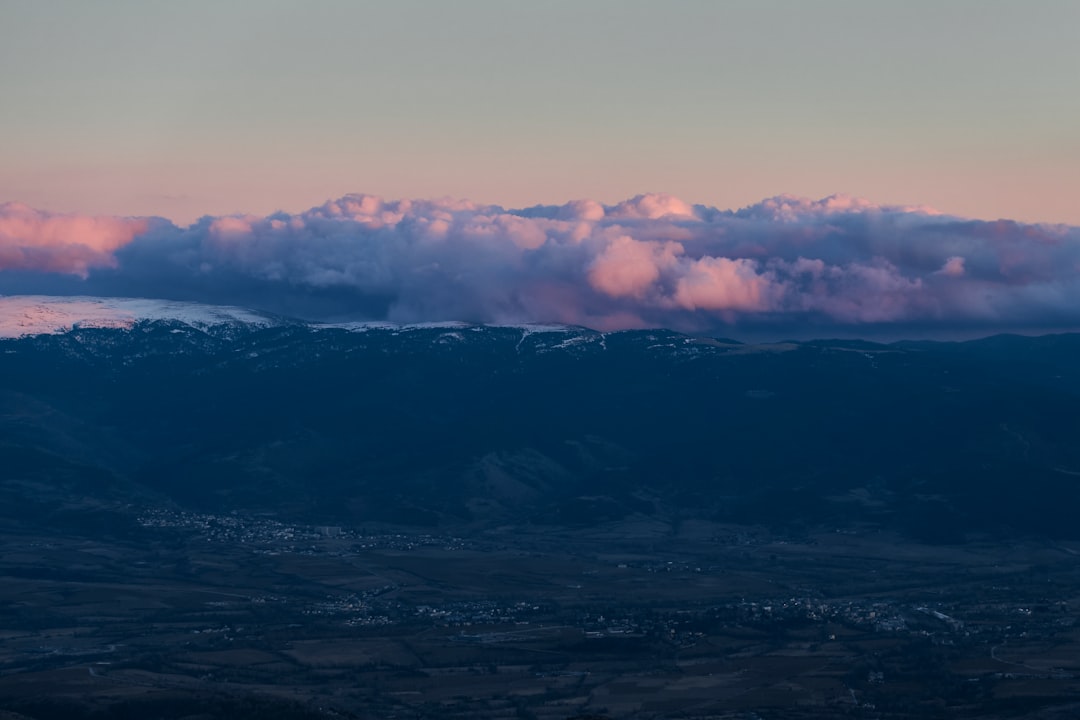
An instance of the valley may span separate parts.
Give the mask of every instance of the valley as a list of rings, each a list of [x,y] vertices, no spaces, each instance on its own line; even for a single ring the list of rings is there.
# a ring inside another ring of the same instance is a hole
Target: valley
[[[1025,543],[1007,547],[988,539],[956,547],[926,546],[878,531],[811,533],[795,539],[762,528],[689,521],[676,531],[643,517],[571,532],[542,527],[494,531],[469,539],[355,528],[291,526],[233,515],[213,517],[157,511],[142,514],[140,530],[127,539],[46,536],[6,531],[0,573],[4,577],[0,702],[30,717],[120,717],[165,703],[179,712],[185,707],[248,702],[263,716],[299,717],[566,718],[577,716],[738,718],[865,717],[1067,717],[1080,686],[1080,628],[1074,624],[1080,601],[1079,543]]]
[[[964,343],[873,343],[841,340],[755,345],[657,330],[601,333],[574,327],[364,324],[317,327],[216,311],[68,329],[0,340],[0,706],[4,720],[159,718],[719,718],[1068,718],[1080,709],[1080,530],[1074,515],[1080,496],[1080,337],[999,337]]]

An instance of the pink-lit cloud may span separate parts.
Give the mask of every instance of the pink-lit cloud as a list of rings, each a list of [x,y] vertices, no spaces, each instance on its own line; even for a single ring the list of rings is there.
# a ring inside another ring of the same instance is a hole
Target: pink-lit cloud
[[[676,282],[674,301],[682,308],[692,311],[739,311],[752,313],[778,309],[784,288],[774,277],[758,274],[756,261],[721,257],[704,257],[688,264]]]
[[[938,273],[951,277],[960,277],[964,275],[965,271],[965,261],[963,257],[959,256],[953,256],[946,259]]]
[[[670,271],[677,263],[677,258],[685,251],[679,243],[671,242],[639,241],[627,235],[620,235],[611,241],[592,261],[588,274],[588,281],[592,287],[612,297],[643,298],[647,292],[654,289],[663,271]]]
[[[150,223],[145,219],[99,217],[45,213],[19,203],[0,204],[0,270],[27,270],[73,274],[85,277],[91,268],[113,266],[116,262],[114,252],[148,229]]]
[[[550,321],[578,323],[604,329],[660,325],[689,330],[809,326],[841,328],[908,327],[1080,327],[1080,228],[946,217],[926,207],[884,206],[844,195],[814,200],[781,195],[735,211],[690,204],[669,195],[642,195],[611,206],[590,200],[512,210],[457,200],[388,200],[368,195],[349,195],[297,214],[208,217],[184,229],[162,220],[46,214],[18,204],[0,205],[0,291],[156,296],[232,303],[314,318],[360,317],[404,321],[459,319],[483,322]]]

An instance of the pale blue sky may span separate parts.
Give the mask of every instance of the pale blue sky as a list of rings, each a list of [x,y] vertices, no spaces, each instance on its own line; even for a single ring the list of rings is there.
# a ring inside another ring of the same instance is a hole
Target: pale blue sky
[[[781,192],[818,197],[842,191],[887,203],[926,203],[957,215],[1080,223],[1080,2],[922,1],[735,2],[602,0],[386,2],[252,0],[165,2],[149,0],[0,0],[0,197],[54,210],[126,214],[160,214],[185,222],[205,213],[294,211],[352,191],[395,197],[452,196],[516,206],[590,197],[609,202],[647,191],[670,192],[692,202],[735,208]]]

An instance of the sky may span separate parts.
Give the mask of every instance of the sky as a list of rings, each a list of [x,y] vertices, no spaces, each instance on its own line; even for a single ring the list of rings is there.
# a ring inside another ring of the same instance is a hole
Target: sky
[[[52,211],[164,216],[184,225],[205,214],[297,212],[354,191],[394,198],[451,197],[515,207],[588,198],[611,203],[643,193],[668,192],[691,202],[736,209],[782,193],[818,198],[841,192],[893,204],[926,204],[963,217],[1080,224],[1080,42],[1080,4],[1072,0],[907,0],[903,2],[732,0],[544,0],[394,0],[232,0],[165,2],[142,0],[1,0],[0,5],[0,198]]]
[[[313,318],[571,322],[606,329],[660,325],[701,332],[911,334],[1080,328],[1080,106],[1080,4],[1072,0],[796,1],[488,0],[367,2],[336,0],[128,1],[0,0],[0,289],[0,293],[108,294],[231,303]]]

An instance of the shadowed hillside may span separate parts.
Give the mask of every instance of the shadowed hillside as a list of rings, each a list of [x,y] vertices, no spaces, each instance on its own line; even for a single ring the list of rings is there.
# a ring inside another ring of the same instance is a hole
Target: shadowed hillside
[[[694,517],[792,528],[870,523],[936,542],[959,541],[965,534],[1078,536],[1068,510],[1080,499],[1080,343],[1074,335],[1032,338],[1002,336],[964,343],[807,342],[753,346],[662,331],[599,333],[576,328],[449,326],[408,328],[312,329],[300,325],[217,329],[156,320],[124,329],[93,329],[3,341],[0,354],[5,506],[56,518],[72,494],[113,505],[151,496],[201,510],[271,512],[283,517],[468,529],[510,523],[580,526],[635,514],[666,518]]]

